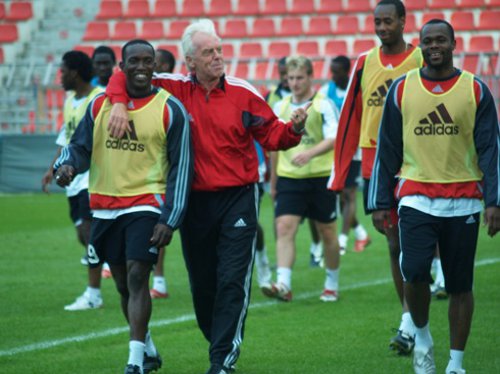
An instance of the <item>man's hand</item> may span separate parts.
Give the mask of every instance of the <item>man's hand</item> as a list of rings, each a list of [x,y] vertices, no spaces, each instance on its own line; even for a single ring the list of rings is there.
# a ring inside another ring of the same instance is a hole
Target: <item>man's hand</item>
[[[130,132],[131,130],[129,123],[129,119],[127,109],[124,103],[117,103],[112,106],[110,114],[108,126],[108,130],[111,136],[115,138],[122,138],[126,131]]]
[[[291,121],[293,124],[293,128],[296,133],[301,133],[304,131],[305,123],[307,119],[308,115],[306,111],[308,110],[312,103],[311,101],[309,104],[302,108],[298,108],[292,113],[291,117]]]
[[[48,194],[50,194],[48,187],[51,183],[53,178],[53,173],[52,169],[49,169],[44,175],[42,178],[42,191]]]
[[[488,228],[488,234],[490,237],[494,237],[500,230],[500,207],[489,207],[485,209],[484,214],[484,223]]]
[[[151,245],[157,247],[155,248],[159,248],[167,245],[171,242],[173,234],[173,232],[171,228],[164,224],[159,223],[157,224],[156,224],[153,231],[153,235],[150,240]]]
[[[390,214],[390,210],[377,210],[372,213],[372,221],[375,228],[381,233],[385,235],[385,230],[388,228],[392,228],[392,223]]]
[[[293,165],[300,167],[305,165],[309,162],[312,157],[310,156],[309,152],[305,151],[303,152],[297,153],[291,161]]]
[[[62,165],[62,166],[58,168],[55,174],[55,176],[56,182],[59,186],[64,187],[69,185],[73,179],[75,175],[75,170],[72,166],[68,165]]]

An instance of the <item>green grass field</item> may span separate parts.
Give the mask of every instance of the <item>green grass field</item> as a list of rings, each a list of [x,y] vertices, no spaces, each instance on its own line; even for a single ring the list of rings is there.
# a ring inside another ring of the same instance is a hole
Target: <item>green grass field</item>
[[[0,373],[76,373],[122,373],[128,356],[128,330],[119,307],[119,299],[112,280],[103,280],[104,309],[80,312],[64,312],[63,306],[82,293],[86,284],[86,270],[79,262],[83,249],[77,243],[74,229],[68,217],[66,198],[61,194],[49,195],[2,195],[0,201]],[[367,218],[361,215],[363,222],[370,232],[372,243],[364,253],[349,252],[342,257],[340,300],[336,303],[321,303],[318,298],[324,282],[324,270],[309,267],[309,237],[305,226],[301,228],[297,242],[298,254],[293,276],[294,301],[290,303],[281,303],[266,298],[254,287],[237,374],[292,373],[412,373],[411,358],[397,356],[388,349],[388,342],[399,322],[400,310],[390,276],[388,255],[384,238],[375,232]],[[171,297],[166,300],[155,300],[151,326],[153,338],[164,360],[164,366],[158,373],[184,374],[202,374],[208,367],[207,344],[196,326],[186,274],[177,235],[168,250],[165,267]],[[500,373],[499,335],[500,291],[500,236],[490,239],[481,228],[475,279],[476,306],[472,330],[463,364],[468,373]],[[447,301],[432,301],[431,330],[433,334],[438,373],[444,373],[448,358]],[[270,201],[265,198],[260,219],[266,231],[266,241],[270,258],[274,262],[274,246],[271,230],[272,213]]]

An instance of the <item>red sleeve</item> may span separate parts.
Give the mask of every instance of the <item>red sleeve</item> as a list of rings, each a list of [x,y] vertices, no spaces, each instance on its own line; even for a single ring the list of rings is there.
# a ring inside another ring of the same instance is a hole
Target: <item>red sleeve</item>
[[[333,190],[339,191],[343,189],[351,163],[359,145],[362,112],[363,108],[361,86],[361,80],[366,54],[362,54],[357,60],[351,76],[346,97],[341,111],[335,145],[334,160],[334,167],[332,177],[330,180],[328,187]]]
[[[105,95],[100,95],[96,97],[93,103],[92,110],[92,116],[94,121],[102,106],[104,101],[107,96]]]

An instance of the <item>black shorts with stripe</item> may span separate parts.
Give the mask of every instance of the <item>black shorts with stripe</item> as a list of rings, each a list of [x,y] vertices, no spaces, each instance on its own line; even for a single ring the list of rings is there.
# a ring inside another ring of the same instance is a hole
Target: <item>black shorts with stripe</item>
[[[89,194],[87,189],[85,189],[80,191],[77,195],[68,197],[68,201],[70,210],[70,216],[76,227],[78,226],[85,220],[91,221],[92,217],[89,202]]]

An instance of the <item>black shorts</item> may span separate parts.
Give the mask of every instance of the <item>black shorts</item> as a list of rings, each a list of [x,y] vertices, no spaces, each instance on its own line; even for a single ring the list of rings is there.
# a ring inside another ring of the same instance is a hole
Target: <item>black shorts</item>
[[[399,221],[400,241],[402,254],[401,261],[401,269],[404,280],[410,283],[424,282],[432,283],[430,270],[437,244],[439,244],[440,257],[445,279],[445,286],[448,293],[460,293],[472,291],[474,260],[477,243],[480,218],[480,213],[465,216],[453,217],[436,217],[403,205],[399,210]]]
[[[349,169],[345,184],[345,188],[350,188],[359,186],[358,185],[358,178],[360,177],[361,165],[361,161],[359,161],[353,160]]]
[[[159,214],[145,211],[143,212],[135,212],[122,215],[114,219],[105,219],[93,218],[91,228],[90,241],[87,252],[90,267],[96,267],[105,262],[107,262],[112,265],[121,265],[126,264],[127,259],[152,263],[157,263],[158,249],[150,245],[150,238],[152,237],[154,227],[158,222]]]
[[[282,177],[278,177],[276,189],[277,190],[275,206],[275,217],[283,215],[292,215],[310,218],[319,222],[326,223],[335,221],[337,216],[336,207],[336,193],[327,188],[328,177],[297,179]]]
[[[70,209],[70,216],[75,226],[79,226],[83,220],[91,220],[92,216],[89,204],[89,194],[87,189],[85,189],[80,191],[77,195],[69,197],[68,198],[69,205]]]

